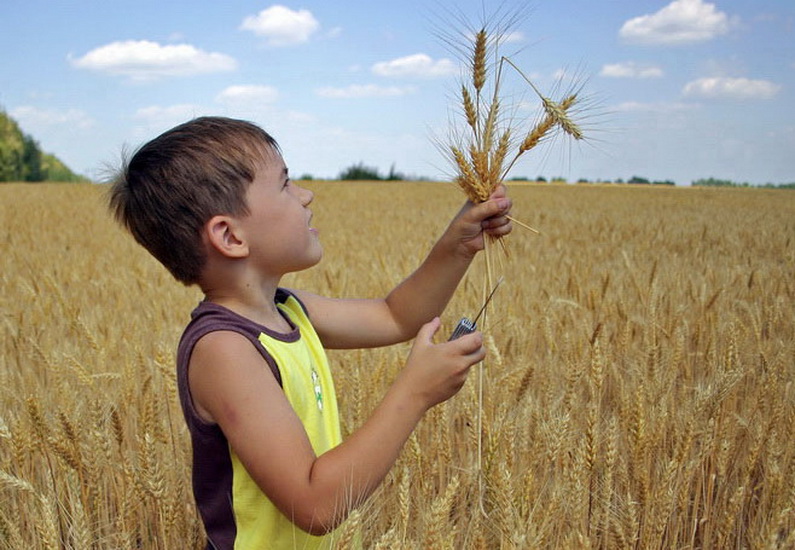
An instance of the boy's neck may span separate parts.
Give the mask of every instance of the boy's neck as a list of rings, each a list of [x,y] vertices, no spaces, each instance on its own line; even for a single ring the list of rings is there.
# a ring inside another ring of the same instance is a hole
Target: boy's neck
[[[276,306],[275,297],[278,286],[278,280],[269,284],[257,284],[247,283],[233,286],[215,287],[204,287],[205,300],[222,306],[251,320],[274,330],[282,332],[288,332],[290,327]]]

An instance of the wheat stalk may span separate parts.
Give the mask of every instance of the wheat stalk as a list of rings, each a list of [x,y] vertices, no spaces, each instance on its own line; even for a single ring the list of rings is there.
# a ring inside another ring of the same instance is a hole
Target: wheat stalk
[[[466,83],[461,85],[461,98],[464,116],[469,132],[469,137],[448,147],[456,173],[454,179],[471,201],[477,203],[485,201],[504,180],[520,157],[535,147],[557,127],[576,141],[585,138],[582,130],[572,117],[571,110],[578,100],[578,93],[572,93],[558,103],[542,94],[535,85],[509,57],[501,56],[497,65],[491,100],[486,108],[481,101],[488,78],[487,62],[490,43],[496,49],[503,35],[490,36],[485,25],[475,34],[470,49],[471,84],[475,92],[470,91]],[[530,129],[508,161],[514,130],[511,126],[501,128],[505,122],[500,120],[501,102],[500,92],[503,67],[505,63],[517,71],[539,97],[545,114],[544,118]],[[511,221],[524,228],[538,234],[537,230],[509,216]]]
[[[477,111],[471,95],[468,89],[465,85],[462,85],[462,100],[464,108],[464,111],[467,123],[473,132],[477,132],[477,126],[478,122],[477,117]]]
[[[474,40],[472,51],[472,76],[473,86],[479,95],[486,81],[486,62],[488,34],[485,28],[481,28],[477,33]]]
[[[533,84],[508,57],[498,57],[497,50],[504,31],[498,31],[492,36],[485,25],[475,33],[470,46],[464,49],[470,54],[469,64],[472,90],[464,82],[461,86],[461,100],[469,138],[448,147],[456,173],[454,180],[472,203],[485,202],[503,181],[520,156],[535,147],[553,128],[558,127],[576,139],[582,139],[582,133],[569,115],[569,110],[576,100],[576,94],[570,95],[559,104],[541,95]],[[546,113],[544,120],[530,131],[511,157],[514,131],[500,116],[502,110],[501,87],[503,67],[506,62],[520,73],[540,97]],[[478,364],[477,397],[477,467],[480,491],[480,507],[483,511],[482,454],[483,450],[482,433],[484,389],[484,363]],[[488,60],[492,55],[498,60],[490,101],[486,107],[482,101],[488,78]],[[486,289],[493,288],[493,266],[490,239],[484,239],[484,256],[486,267]],[[534,233],[540,233],[535,229],[509,215],[510,221]],[[504,242],[500,239],[503,250],[507,253]]]
[[[451,550],[454,548],[454,542],[456,531],[455,527],[451,525],[449,520],[457,491],[459,486],[459,480],[457,476],[453,476],[446,488],[443,494],[434,499],[431,505],[430,513],[426,525],[423,548],[429,548]]]

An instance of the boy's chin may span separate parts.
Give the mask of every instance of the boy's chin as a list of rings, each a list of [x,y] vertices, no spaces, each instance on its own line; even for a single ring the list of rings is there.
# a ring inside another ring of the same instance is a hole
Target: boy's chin
[[[321,248],[318,244],[318,248],[317,252],[309,262],[306,262],[309,264],[303,269],[308,269],[315,266],[320,263],[324,255],[322,247]]]
[[[312,267],[320,263],[323,258],[323,253],[322,248],[316,258],[316,259],[312,265],[313,266],[309,266]]]

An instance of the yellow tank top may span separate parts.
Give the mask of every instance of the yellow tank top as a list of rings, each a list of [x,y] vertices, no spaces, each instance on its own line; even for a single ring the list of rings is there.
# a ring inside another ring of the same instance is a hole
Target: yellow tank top
[[[341,442],[340,422],[335,391],[325,352],[315,331],[300,302],[290,294],[286,301],[277,305],[298,329],[300,336],[293,341],[287,341],[262,332],[258,339],[278,365],[285,394],[304,426],[316,455],[322,454]],[[296,526],[273,505],[250,477],[237,456],[230,448],[233,470],[232,496],[237,532],[235,550],[286,549],[305,549],[330,548],[330,537],[317,537],[308,534]]]

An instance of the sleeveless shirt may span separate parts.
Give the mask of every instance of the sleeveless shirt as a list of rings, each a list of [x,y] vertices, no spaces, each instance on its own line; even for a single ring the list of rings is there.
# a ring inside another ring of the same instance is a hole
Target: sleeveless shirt
[[[188,369],[191,353],[197,341],[207,333],[220,330],[236,332],[246,337],[263,357],[263,367],[269,367],[304,426],[315,453],[319,455],[341,443],[340,423],[334,386],[325,352],[302,303],[290,291],[278,289],[275,304],[292,328],[289,333],[279,333],[256,323],[222,306],[208,302],[201,302],[191,315],[191,319],[180,340],[177,357],[177,379],[181,404],[191,439],[193,455],[192,479],[194,496],[208,537],[208,549],[241,550],[293,548],[307,549],[328,547],[329,537],[312,536],[300,529],[278,510],[248,474],[218,425],[204,421],[194,407],[188,382]]]

